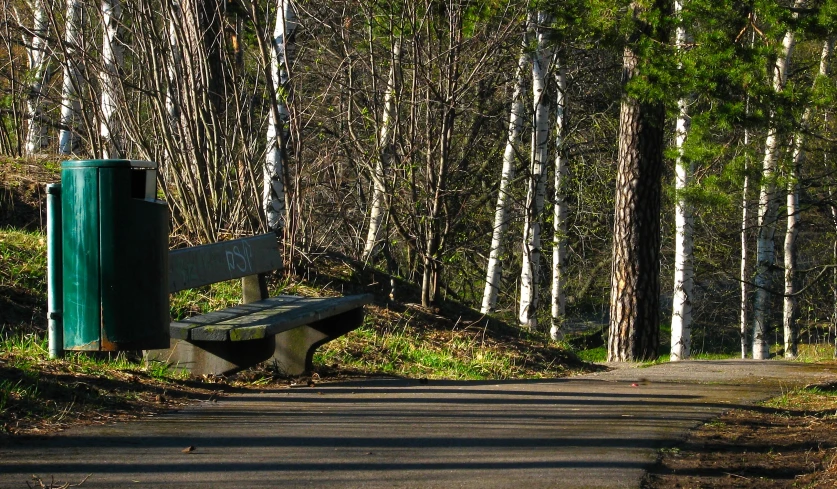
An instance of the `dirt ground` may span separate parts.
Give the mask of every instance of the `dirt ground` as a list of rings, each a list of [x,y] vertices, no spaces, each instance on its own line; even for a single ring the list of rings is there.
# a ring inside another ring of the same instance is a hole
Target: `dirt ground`
[[[720,418],[695,430],[682,446],[662,451],[659,463],[648,473],[643,484],[643,489],[694,488],[837,488],[837,412],[831,401],[828,409],[814,410],[759,407],[747,410],[733,410]]]

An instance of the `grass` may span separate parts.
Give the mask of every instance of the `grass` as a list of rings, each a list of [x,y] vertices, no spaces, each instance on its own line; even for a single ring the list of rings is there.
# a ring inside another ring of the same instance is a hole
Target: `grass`
[[[781,395],[764,402],[762,406],[778,409],[785,409],[799,411],[805,411],[815,413],[819,413],[821,417],[837,417],[837,384],[820,386],[809,386],[797,389],[789,390]]]
[[[582,360],[584,361],[596,363],[605,362],[607,358],[607,350],[606,346],[601,346],[593,348],[576,351],[576,355]]]
[[[320,349],[314,361],[321,366],[339,365],[354,372],[457,379],[528,378],[565,375],[582,365],[563,347],[550,342],[545,334],[520,331],[494,319],[477,324],[462,320],[452,321],[428,310],[405,308],[398,311],[371,307],[365,327]],[[19,296],[28,298],[19,308],[28,312],[3,321],[4,329],[2,349],[11,367],[23,369],[46,362],[43,333],[46,297],[45,268],[46,245],[43,234],[3,228],[0,232],[0,243],[4,264],[0,287],[19,292]],[[231,306],[240,302],[241,294],[238,281],[230,281],[172,294],[170,306],[171,318],[179,319]],[[332,277],[307,282],[276,277],[270,284],[271,294],[332,295],[354,277],[345,267],[333,266],[328,270]],[[81,374],[126,370],[135,370],[140,367],[121,356],[100,360],[90,356],[70,355],[63,362],[65,367]],[[154,378],[164,380],[170,376],[164,367],[152,365],[144,373]],[[344,283],[338,287],[328,287],[333,282]],[[12,387],[6,385],[7,399]]]
[[[49,361],[46,342],[36,334],[10,335],[0,342],[0,433],[38,433],[81,422],[99,422],[103,420],[126,419],[166,409],[183,403],[183,398],[204,393],[205,388],[189,386],[184,375],[171,371],[158,363],[146,367],[133,361],[124,354],[104,355],[78,353],[69,353],[62,359]],[[168,401],[165,397],[174,397],[178,401]]]
[[[368,306],[365,325],[355,331],[322,346],[314,356],[315,364],[369,374],[380,373],[405,377],[468,380],[523,378],[540,378],[562,376],[587,368],[567,349],[549,340],[546,334],[525,332],[491,319],[474,322],[448,320],[418,307],[401,311],[394,311],[384,307]]]
[[[170,313],[173,320],[180,320],[186,317],[202,314],[238,304],[241,300],[241,288],[238,281],[226,281],[199,288],[180,291],[170,296]]]
[[[8,334],[11,326],[32,332],[34,324],[45,317],[46,293],[46,246],[44,237],[41,233],[7,229],[0,229],[0,326],[0,335]]]

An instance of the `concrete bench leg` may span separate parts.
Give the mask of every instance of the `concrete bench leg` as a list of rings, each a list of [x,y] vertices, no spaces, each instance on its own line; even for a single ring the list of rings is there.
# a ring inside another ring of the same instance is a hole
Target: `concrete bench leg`
[[[171,348],[158,350],[149,350],[145,351],[146,361],[159,361],[170,365],[172,369],[180,371],[187,371],[194,375],[228,375],[258,364],[270,358],[275,349],[273,336],[264,339],[236,342],[225,342],[203,341],[190,342],[183,340],[171,339]]]
[[[319,346],[358,328],[363,322],[363,308],[361,307],[288,331],[276,335],[275,346],[272,361],[285,375],[301,375],[312,370],[314,352]]]

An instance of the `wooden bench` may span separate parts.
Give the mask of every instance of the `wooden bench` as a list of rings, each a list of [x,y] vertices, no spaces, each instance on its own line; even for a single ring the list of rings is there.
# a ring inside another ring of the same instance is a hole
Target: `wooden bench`
[[[275,233],[170,251],[168,259],[169,293],[235,279],[242,279],[243,304],[174,322],[170,326],[171,346],[167,349],[146,351],[148,361],[163,361],[175,368],[197,374],[229,374],[271,359],[286,375],[299,375],[311,369],[313,354],[317,347],[360,326],[363,319],[363,306],[372,301],[372,294],[366,294],[332,298],[312,298],[286,295],[269,298],[266,285],[266,273],[283,268]]]

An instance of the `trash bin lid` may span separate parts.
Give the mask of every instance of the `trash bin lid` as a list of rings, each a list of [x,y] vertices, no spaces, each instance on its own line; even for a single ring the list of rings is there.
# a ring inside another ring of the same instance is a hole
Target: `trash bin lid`
[[[158,165],[156,162],[143,160],[114,159],[98,160],[81,160],[63,161],[61,164],[62,169],[69,168],[124,168],[147,169],[157,169]]]

